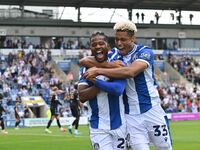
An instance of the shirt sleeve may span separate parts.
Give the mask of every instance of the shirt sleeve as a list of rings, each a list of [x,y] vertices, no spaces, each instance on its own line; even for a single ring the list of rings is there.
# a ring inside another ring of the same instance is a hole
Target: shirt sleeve
[[[118,60],[119,54],[118,49],[116,48],[112,48],[108,53],[108,61],[111,62]]]
[[[84,73],[85,73],[87,69],[85,67],[81,67],[79,73],[79,78],[78,85],[85,85],[92,86],[93,84],[93,83],[89,81],[84,78]]]
[[[147,66],[152,66],[153,64],[154,58],[154,54],[152,50],[148,48],[144,48],[146,49],[142,49],[142,50],[138,52],[138,55],[136,61],[142,61],[147,63],[149,65]]]
[[[95,86],[96,86],[102,90],[109,93],[110,94],[116,95],[119,96],[123,93],[126,85],[126,81],[125,79],[123,80],[118,80],[116,79],[110,82],[101,80],[100,79],[96,79],[96,81]]]

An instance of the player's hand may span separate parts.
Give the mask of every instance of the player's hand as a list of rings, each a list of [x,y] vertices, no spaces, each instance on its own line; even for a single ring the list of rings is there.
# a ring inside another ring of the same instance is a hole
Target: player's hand
[[[97,73],[98,69],[99,68],[93,67],[89,69],[84,73],[84,78],[88,80],[93,80],[97,75],[98,77],[98,71]]]
[[[114,65],[115,63],[117,67],[124,67],[125,66],[123,62],[120,60],[116,60],[115,62],[114,60]]]

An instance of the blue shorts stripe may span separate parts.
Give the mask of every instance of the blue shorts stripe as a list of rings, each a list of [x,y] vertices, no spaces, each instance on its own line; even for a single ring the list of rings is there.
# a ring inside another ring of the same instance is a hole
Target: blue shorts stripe
[[[172,140],[170,130],[169,121],[167,116],[164,116],[166,124],[167,124],[168,132],[169,130],[169,135],[171,143],[172,146]]]

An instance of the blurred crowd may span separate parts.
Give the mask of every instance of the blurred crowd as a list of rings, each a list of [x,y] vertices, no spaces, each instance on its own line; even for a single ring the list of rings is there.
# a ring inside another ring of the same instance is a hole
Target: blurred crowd
[[[74,92],[74,82],[67,84],[56,75],[55,70],[51,66],[49,62],[52,60],[50,51],[42,51],[36,52],[37,51],[25,53],[23,50],[16,53],[9,53],[9,56],[0,55],[0,93],[2,93],[4,98],[2,102],[4,107],[9,110],[8,119],[14,118],[14,114],[13,109],[18,98],[24,96],[41,96],[48,105],[50,104],[51,94],[53,89],[57,88],[60,92],[56,95],[63,105],[60,108],[60,113],[61,117],[71,116],[70,107],[70,94]],[[170,113],[177,112],[200,112],[200,70],[199,63],[194,59],[190,57],[182,57],[178,58],[171,55],[168,56],[168,62],[181,74],[188,80],[192,82],[196,86],[192,89],[189,89],[182,85],[174,83],[163,86],[158,86],[158,91],[160,95],[162,102],[162,106],[166,112]],[[81,109],[81,115],[87,115],[88,108],[85,103]],[[26,107],[22,106],[21,108],[25,110]],[[35,117],[40,117],[37,113]]]
[[[200,85],[200,63],[192,57],[188,56],[180,57],[176,57],[170,54],[168,56],[168,61],[173,68],[175,69],[189,81],[193,83],[195,85]]]
[[[50,100],[52,89],[56,87],[59,90],[64,92],[58,93],[58,98],[63,104],[61,108],[60,107],[61,116],[70,115],[69,103],[66,95],[69,95],[73,90],[73,82],[69,85],[67,84],[56,76],[55,71],[49,64],[49,60],[51,60],[48,55],[48,50],[46,53],[42,50],[39,52],[30,52],[26,54],[23,50],[15,54],[10,52],[8,56],[1,55],[0,60],[0,91],[3,95],[3,101],[2,99],[3,106],[7,109],[9,113],[8,118],[14,118],[14,114],[13,109],[15,105],[16,101],[19,97],[28,96],[41,96],[48,105],[50,104]],[[35,117],[41,117],[37,113]]]
[[[62,38],[51,37],[50,36],[48,41],[41,43],[42,39],[39,37],[35,37],[35,38],[31,40],[32,39],[27,40],[26,38],[22,37],[6,37],[4,40],[2,45],[0,45],[0,48],[10,48],[27,49],[39,49],[43,48],[50,49],[89,49],[89,38],[70,38],[66,38],[62,37]]]
[[[194,87],[193,89],[189,89],[182,85],[175,83],[173,83],[168,86],[164,87],[158,87],[158,91],[162,102],[162,106],[167,113],[184,112],[191,112],[195,113],[196,112],[200,112],[200,88],[198,87]]]

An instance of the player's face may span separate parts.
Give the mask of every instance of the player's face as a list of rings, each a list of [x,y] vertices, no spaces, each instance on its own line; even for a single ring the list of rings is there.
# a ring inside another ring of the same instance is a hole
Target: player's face
[[[128,35],[128,33],[124,31],[125,32],[119,31],[117,33],[116,31],[115,43],[117,47],[120,51],[120,52],[122,55],[126,55],[132,50],[134,46],[135,36],[132,36]]]
[[[107,60],[108,47],[108,43],[105,41],[105,37],[101,35],[98,35],[94,37],[91,40],[90,49],[91,47],[92,54],[98,62],[102,62]]]

